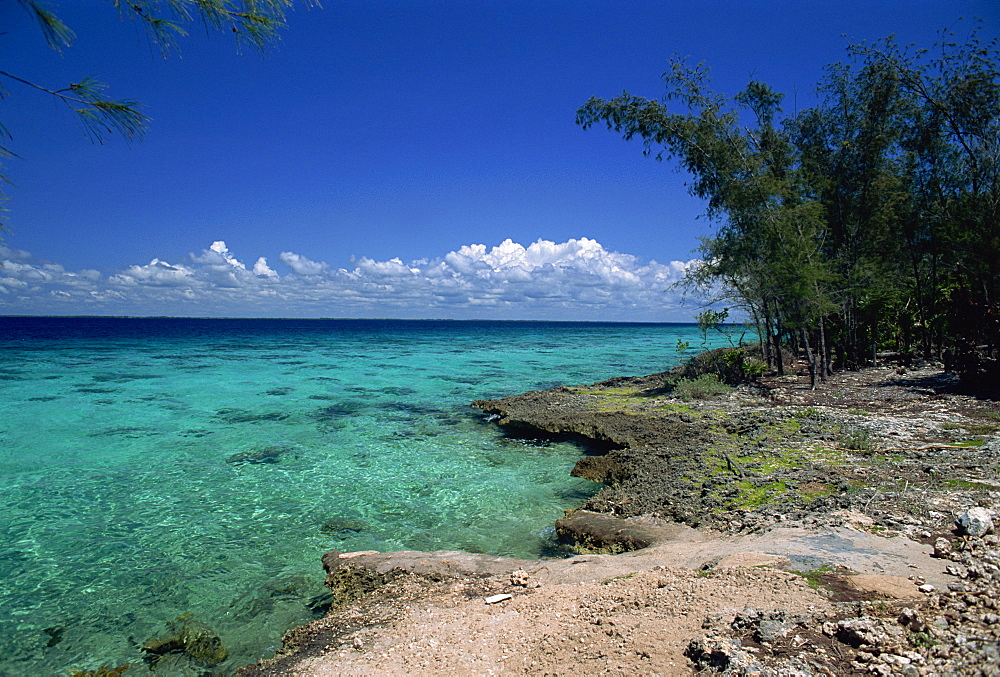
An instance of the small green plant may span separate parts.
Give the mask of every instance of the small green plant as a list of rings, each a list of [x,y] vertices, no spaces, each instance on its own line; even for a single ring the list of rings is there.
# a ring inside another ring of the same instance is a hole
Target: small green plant
[[[811,588],[817,589],[822,585],[824,576],[834,573],[833,565],[825,564],[816,569],[804,572],[794,571],[790,572],[803,577]]]
[[[682,354],[686,352],[686,351],[690,349],[690,341],[685,341],[679,338],[678,337],[676,345],[676,351]]]
[[[732,392],[731,387],[721,382],[715,374],[703,374],[693,379],[682,379],[678,381],[673,390],[675,396],[687,401],[694,399],[707,399]]]
[[[862,429],[848,429],[841,434],[840,441],[840,446],[846,449],[865,452],[871,452],[875,451],[875,444],[869,432]]]
[[[813,407],[805,407],[807,408],[798,409],[793,412],[793,416],[800,419],[813,417],[817,416],[820,412]]]
[[[851,415],[860,416],[867,416],[868,412],[865,410],[857,408],[848,409],[847,413]]]
[[[926,633],[922,632],[909,633],[909,641],[914,646],[928,648],[935,646],[938,642]]]
[[[756,379],[763,375],[767,369],[767,363],[757,358],[752,357],[744,359],[742,366],[743,375],[750,379]]]

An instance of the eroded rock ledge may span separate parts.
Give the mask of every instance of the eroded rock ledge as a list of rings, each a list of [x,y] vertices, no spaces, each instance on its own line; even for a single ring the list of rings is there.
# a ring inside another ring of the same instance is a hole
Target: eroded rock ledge
[[[646,515],[695,526],[705,526],[736,533],[747,533],[789,520],[836,524],[838,509],[869,514],[874,528],[914,535],[950,527],[930,513],[951,514],[944,503],[936,512],[926,504],[928,490],[948,504],[975,503],[984,492],[999,490],[1000,416],[996,403],[953,392],[954,378],[935,369],[899,374],[892,368],[838,375],[824,390],[810,391],[800,377],[772,377],[755,386],[742,386],[720,399],[688,402],[670,397],[664,386],[671,374],[616,379],[588,386],[564,387],[473,403],[512,436],[572,439],[582,442],[587,450],[571,473],[607,485],[579,508],[622,517]]]

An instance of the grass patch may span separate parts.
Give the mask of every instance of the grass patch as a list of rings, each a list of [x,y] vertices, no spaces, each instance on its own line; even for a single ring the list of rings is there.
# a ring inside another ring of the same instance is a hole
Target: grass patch
[[[965,430],[969,435],[990,435],[1000,430],[1000,426],[986,423],[962,425],[952,422],[944,422],[939,425],[939,429],[950,431],[961,429]]]
[[[990,435],[994,433],[999,429],[998,426],[989,424],[975,424],[964,427],[970,435]]]
[[[834,567],[829,564],[825,564],[818,568],[807,572],[792,571],[791,573],[798,575],[805,579],[807,583],[811,588],[816,589],[822,587],[823,577],[828,575],[834,573]]]
[[[668,403],[657,406],[657,409],[663,410],[671,413],[686,414],[690,414],[694,416],[702,416],[702,413],[697,411],[688,405],[677,403]]]
[[[959,441],[954,443],[955,446],[970,447],[979,447],[984,445],[985,441],[981,439],[974,440],[967,440]]]
[[[778,499],[782,495],[788,491],[785,480],[771,481],[757,487],[753,482],[746,480],[741,480],[734,483],[738,491],[738,495],[734,503],[734,507],[745,509],[754,509]]]
[[[760,471],[769,474],[778,471],[801,468],[807,465],[806,459],[802,455],[792,452],[790,452],[775,458],[763,461],[760,465]]]
[[[616,412],[631,413],[626,410],[649,397],[637,389],[625,387],[617,388],[596,388],[575,387],[570,390],[574,395],[581,395],[591,398],[586,407],[601,412]]]

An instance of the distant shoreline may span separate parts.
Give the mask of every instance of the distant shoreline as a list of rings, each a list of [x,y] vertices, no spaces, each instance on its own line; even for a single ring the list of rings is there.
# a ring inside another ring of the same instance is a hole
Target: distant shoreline
[[[622,326],[642,325],[655,326],[697,326],[697,322],[609,321],[581,320],[498,319],[488,318],[427,318],[353,317],[261,317],[239,316],[183,316],[161,315],[41,315],[14,314],[0,316],[0,320],[9,319],[106,319],[151,320],[260,321],[346,322],[388,322],[421,323],[425,322],[444,323],[528,324],[551,325],[589,325]],[[722,326],[740,327],[742,323],[731,323]]]

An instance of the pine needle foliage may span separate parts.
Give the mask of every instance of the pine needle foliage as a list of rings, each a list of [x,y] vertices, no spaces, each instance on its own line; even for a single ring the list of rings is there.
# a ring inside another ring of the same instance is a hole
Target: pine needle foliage
[[[178,39],[187,36],[187,26],[200,24],[207,33],[227,33],[233,35],[238,50],[250,49],[262,54],[280,38],[279,31],[285,24],[286,13],[294,4],[293,0],[107,0],[122,18],[135,22],[165,58],[178,49]],[[86,137],[99,144],[116,135],[129,142],[142,138],[149,121],[136,99],[114,99],[107,95],[108,86],[91,76],[84,77],[78,82],[58,87],[43,86],[4,69],[0,66],[0,99],[7,98],[11,93],[4,85],[5,81],[43,93],[63,102],[80,119]],[[43,3],[32,0],[16,0],[38,26],[47,45],[60,54],[72,45],[76,33],[61,21],[49,2]],[[12,139],[7,129],[0,122],[0,157],[17,157],[8,144]],[[320,6],[317,0],[304,0],[300,3],[310,8]],[[5,172],[0,171],[0,185],[9,182]],[[0,217],[6,196],[0,191]]]

